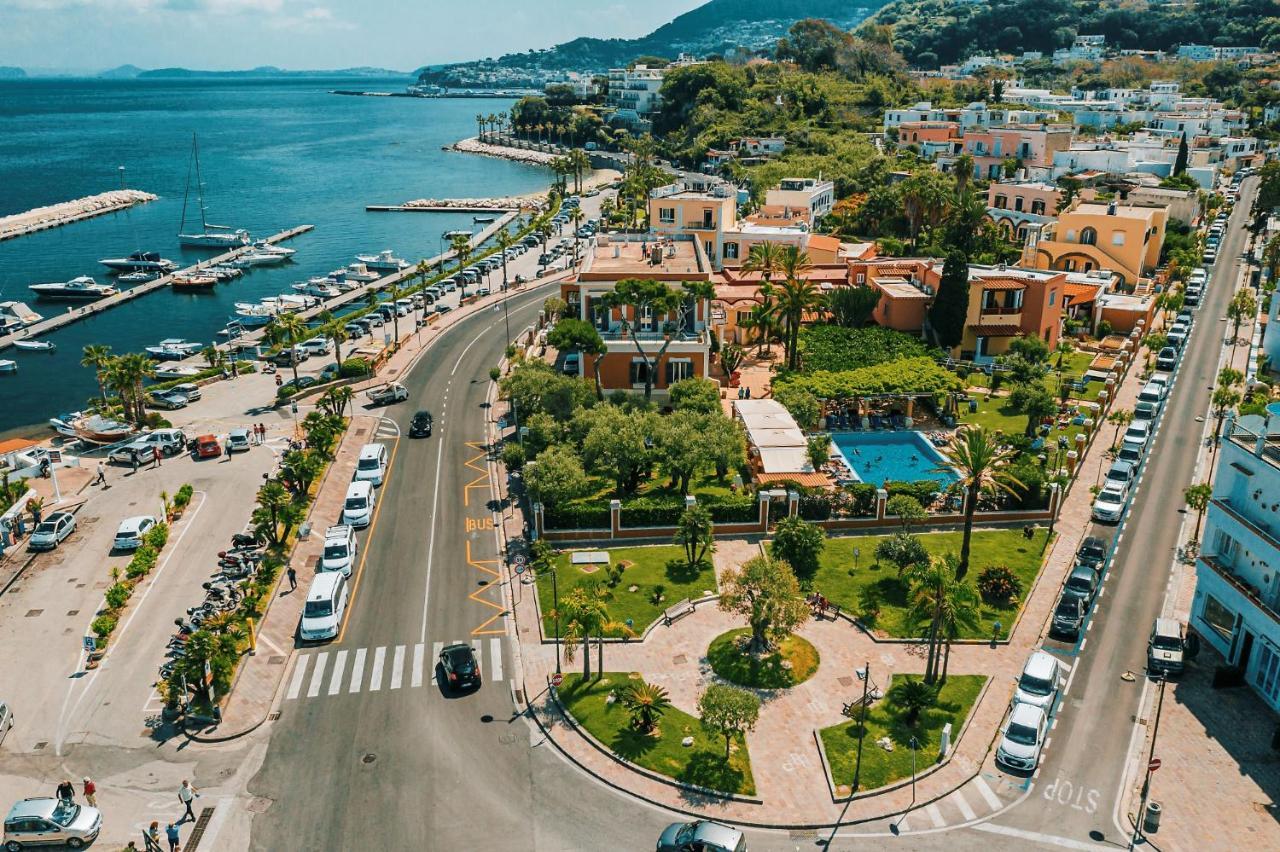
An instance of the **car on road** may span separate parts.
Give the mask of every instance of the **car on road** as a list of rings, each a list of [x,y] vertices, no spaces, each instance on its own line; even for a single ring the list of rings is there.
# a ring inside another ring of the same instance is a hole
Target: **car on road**
[[[326,365],[317,376],[318,383],[322,383],[332,381],[340,377],[340,367],[336,364],[331,363]]]
[[[679,822],[668,825],[661,834],[657,842],[657,852],[691,852],[696,849],[700,852],[746,852],[747,848],[744,834],[736,829],[719,823],[703,820],[685,823]]]
[[[228,453],[232,453],[240,451],[248,451],[251,446],[251,438],[249,430],[244,428],[238,428],[230,431],[228,435],[227,447]]]
[[[358,322],[347,322],[343,327],[344,332],[350,337],[362,337],[366,334],[368,330]]]
[[[185,434],[179,429],[168,428],[156,430],[138,438],[125,447],[118,448],[107,455],[109,460],[132,463],[134,455],[138,456],[140,463],[152,461],[154,450],[158,448],[165,455],[175,455],[185,448],[187,440]]]
[[[1132,481],[1136,474],[1136,466],[1132,463],[1127,461],[1115,460],[1106,474],[1106,482],[1114,481],[1126,485]]]
[[[415,413],[410,423],[408,433],[410,437],[427,437],[431,436],[433,427],[433,417],[430,411],[421,410]]]
[[[323,336],[317,336],[302,342],[299,346],[313,356],[330,354],[332,350],[332,345],[330,340]]]
[[[1047,729],[1047,714],[1043,708],[1032,704],[1017,703],[1013,707],[1005,724],[1001,730],[1001,739],[996,751],[995,759],[998,764],[1011,769],[1027,772],[1034,771],[1038,764]]]
[[[199,401],[202,396],[201,390],[197,384],[188,382],[179,384],[171,388],[171,391],[179,393],[186,397],[189,402]]]
[[[481,287],[476,290],[474,295],[478,297],[486,297],[490,295],[490,290],[486,287]]]
[[[1157,355],[1156,362],[1156,366],[1158,370],[1171,371],[1176,368],[1178,360],[1178,352],[1174,347],[1166,346],[1161,349]]]
[[[300,638],[304,641],[320,641],[336,637],[342,623],[349,596],[346,576],[340,571],[317,573],[307,593],[299,628]]]
[[[1157,617],[1154,622],[1148,641],[1147,662],[1148,674],[1179,675],[1184,669],[1184,641],[1181,625],[1176,619]]]
[[[1013,699],[1014,703],[1028,704],[1042,708],[1051,713],[1059,690],[1059,683],[1062,676],[1062,667],[1057,658],[1044,651],[1036,651],[1029,657],[1019,678]]]
[[[277,396],[288,396],[318,384],[321,381],[315,376],[304,375],[297,378],[296,382],[292,380],[282,385],[277,391]]]
[[[472,647],[463,643],[456,643],[444,647],[439,656],[439,663],[442,671],[445,676],[444,680],[451,689],[480,688],[482,678],[479,662]]]
[[[1184,292],[1184,303],[1193,307],[1198,307],[1203,295],[1203,288],[1196,285],[1189,285]]]
[[[54,512],[42,520],[35,528],[28,540],[28,546],[30,550],[41,551],[54,549],[74,532],[76,524],[75,516],[68,512]]]
[[[340,571],[349,577],[359,548],[354,528],[347,524],[339,524],[326,528],[320,566],[320,571]]]
[[[139,466],[151,463],[154,457],[153,449],[147,445],[131,444],[123,447],[119,447],[109,452],[107,457],[108,461],[131,466]]]
[[[353,481],[366,481],[375,486],[382,485],[385,475],[388,462],[388,456],[385,445],[380,443],[371,443],[363,445],[359,452],[356,468],[353,477]]]
[[[172,390],[149,394],[147,403],[150,407],[165,410],[175,410],[183,408],[189,404],[189,400],[185,395]]]
[[[368,390],[366,395],[372,405],[390,404],[408,399],[408,391],[402,384],[392,382]]]
[[[1107,480],[1095,499],[1092,510],[1092,518],[1096,521],[1107,523],[1118,523],[1123,513],[1128,493],[1128,485],[1125,483]]]
[[[1095,570],[1099,570],[1105,561],[1107,545],[1103,539],[1095,536],[1088,536],[1082,542],[1077,552],[1075,560],[1077,564],[1086,565]]]
[[[1170,327],[1165,336],[1169,343],[1179,349],[1183,348],[1187,340],[1189,328],[1181,324],[1176,323]]]
[[[72,849],[79,849],[93,842],[101,831],[102,817],[97,808],[56,799],[56,798],[26,798],[13,805],[4,821],[3,841],[6,852],[16,852],[29,846],[46,845],[63,845]]]
[[[342,522],[357,528],[367,527],[370,523],[375,504],[375,498],[372,483],[365,481],[355,481],[350,484],[346,494],[342,516]]]
[[[118,527],[113,543],[113,549],[119,551],[128,551],[135,550],[142,545],[145,536],[156,524],[156,518],[143,515],[128,518],[122,521]]]
[[[1123,441],[1144,446],[1148,443],[1151,433],[1150,423],[1141,421],[1135,421],[1130,423],[1123,435]]]
[[[1050,628],[1050,633],[1059,636],[1064,636],[1074,639],[1078,638],[1083,626],[1086,610],[1083,602],[1080,598],[1064,593],[1060,598],[1053,615]]]
[[[196,438],[194,442],[194,448],[192,451],[193,458],[199,459],[219,457],[222,453],[222,448],[217,436],[210,434],[206,434]]]
[[[1099,588],[1098,573],[1091,568],[1081,565],[1073,568],[1064,584],[1063,591],[1064,595],[1071,595],[1079,598],[1084,602],[1086,609],[1091,606]]]
[[[285,349],[273,356],[271,360],[277,366],[289,367],[303,362],[309,357],[309,353],[304,349],[299,346]]]

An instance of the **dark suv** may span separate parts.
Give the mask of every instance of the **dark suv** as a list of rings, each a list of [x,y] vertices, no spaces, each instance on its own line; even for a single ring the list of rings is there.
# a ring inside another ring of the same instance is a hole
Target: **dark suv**
[[[443,648],[438,659],[448,685],[451,689],[459,689],[468,687],[477,688],[481,685],[481,676],[480,667],[473,648],[465,644],[453,644]]]
[[[1056,635],[1069,637],[1073,639],[1078,638],[1082,630],[1086,609],[1084,600],[1071,594],[1064,594],[1060,599],[1054,612],[1050,632]]]
[[[1100,537],[1090,536],[1084,539],[1076,555],[1076,564],[1085,565],[1095,570],[1099,570],[1105,560],[1106,554],[1106,544]]]
[[[428,437],[431,435],[433,426],[433,415],[428,411],[423,410],[415,413],[411,421],[409,428],[409,433],[410,437]]]

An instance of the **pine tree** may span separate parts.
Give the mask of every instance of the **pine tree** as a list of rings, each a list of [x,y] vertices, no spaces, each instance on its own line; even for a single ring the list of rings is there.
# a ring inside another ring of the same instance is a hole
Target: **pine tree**
[[[944,264],[939,290],[929,310],[928,320],[936,345],[948,350],[958,346],[962,341],[969,300],[968,262],[966,256],[957,249],[948,254]]]
[[[1187,140],[1185,132],[1181,136],[1173,171],[1174,176],[1185,174],[1188,164],[1189,153]]]

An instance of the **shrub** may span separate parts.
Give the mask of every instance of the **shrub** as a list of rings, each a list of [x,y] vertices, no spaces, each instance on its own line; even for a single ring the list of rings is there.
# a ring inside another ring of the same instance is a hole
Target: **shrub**
[[[544,505],[544,523],[548,529],[607,529],[610,525],[610,513],[607,503],[600,501],[594,501],[590,504],[576,503]]]
[[[623,502],[621,513],[621,524],[625,527],[670,526],[676,524],[685,507],[685,500],[677,495],[651,497],[642,495]]]
[[[117,625],[118,621],[116,617],[111,615],[101,615],[94,619],[90,628],[93,633],[101,640],[105,639],[113,632]]]
[[[868,483],[853,483],[846,486],[845,490],[851,500],[850,514],[854,516],[868,516],[874,514],[877,496],[877,489],[875,485]]]
[[[166,545],[169,535],[169,526],[165,523],[159,523],[145,534],[144,544],[158,552]],[[175,506],[177,502],[175,498]]]
[[[728,496],[706,497],[699,497],[699,505],[703,505],[711,514],[712,520],[717,523],[750,522],[758,520],[758,510],[755,498],[749,494],[735,494]]]
[[[370,373],[370,365],[368,359],[361,357],[354,357],[343,360],[338,373],[340,378],[352,378],[366,375]]]
[[[130,589],[126,586],[117,582],[106,590],[105,597],[108,608],[112,610],[117,610],[124,606],[127,602],[130,595]]]
[[[996,565],[985,568],[978,577],[978,588],[983,599],[989,603],[997,603],[1004,604],[1021,595],[1023,590],[1021,582],[1015,573],[1007,567],[1002,565]]]
[[[826,534],[824,530],[799,518],[786,518],[777,524],[770,549],[772,557],[787,562],[799,577],[810,577],[817,571],[819,557],[825,545]]]
[[[825,494],[801,494],[798,506],[799,516],[806,520],[825,520],[831,518],[833,511],[833,500]]]
[[[126,569],[126,576],[132,579],[137,579],[146,575],[155,565],[158,551],[149,543],[145,543],[138,548]]]
[[[933,503],[941,489],[941,482],[936,480],[924,479],[917,481],[910,482],[902,481],[888,481],[884,484],[890,498],[899,495],[905,495],[914,498],[921,506],[928,507]]]
[[[181,486],[174,495],[173,504],[177,509],[184,509],[190,502],[193,496],[193,489],[192,485],[188,483]]]
[[[526,460],[526,454],[523,446],[518,443],[511,443],[504,446],[502,452],[501,457],[503,465],[510,471],[517,471],[522,469]]]

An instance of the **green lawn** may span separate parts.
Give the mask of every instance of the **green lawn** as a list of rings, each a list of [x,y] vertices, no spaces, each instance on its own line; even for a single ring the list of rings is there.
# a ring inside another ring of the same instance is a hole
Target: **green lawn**
[[[868,536],[829,538],[821,556],[819,569],[813,580],[813,588],[850,613],[858,615],[868,626],[897,638],[915,637],[922,634],[911,626],[908,614],[908,589],[892,564],[878,564],[875,558],[876,547],[886,536]],[[1047,529],[1038,529],[1032,539],[1025,539],[1021,530],[976,530],[972,535],[969,577],[975,582],[983,569],[991,565],[1004,564],[1017,574],[1022,583],[1023,596],[1006,607],[983,603],[978,631],[965,634],[964,638],[991,638],[996,620],[1001,623],[1000,636],[1007,637],[1041,567],[1048,537]],[[959,553],[962,537],[961,531],[922,533],[920,537],[931,554]],[[856,547],[861,552],[856,561],[853,552]]]
[[[917,774],[928,768],[937,760],[940,733],[945,724],[952,723],[952,745],[958,740],[964,723],[987,678],[981,675],[952,675],[944,684],[933,707],[922,712],[914,725],[907,725],[898,710],[883,698],[868,709],[858,789],[871,790],[911,777],[913,755],[910,741],[914,736],[918,745],[915,756]],[[841,724],[821,729],[820,733],[833,778],[840,794],[847,795],[852,792],[860,731],[859,720],[855,718]],[[891,753],[875,743],[887,735],[895,748]]]
[[[807,680],[818,669],[819,657],[817,649],[805,639],[793,635],[782,641],[777,650],[766,656],[757,658],[740,650],[739,640],[750,635],[749,627],[725,632],[712,641],[707,652],[707,657],[715,673],[726,680],[744,687],[764,689],[779,689],[791,687]],[[784,661],[791,665],[783,667]]]
[[[560,700],[578,722],[599,741],[626,759],[640,766],[682,782],[729,793],[753,796],[756,790],[744,737],[736,736],[729,760],[726,764],[724,737],[705,731],[698,718],[672,707],[661,717],[656,734],[641,734],[631,727],[628,713],[619,701],[608,705],[605,700],[611,691],[620,689],[639,675],[608,671],[600,680],[592,679],[584,683],[580,674],[567,674],[559,692]],[[688,735],[694,738],[693,746],[685,747],[680,742]]]
[[[1014,410],[1008,403],[1006,396],[997,396],[988,399],[983,393],[974,396],[977,402],[977,412],[970,413],[968,404],[964,402],[960,403],[959,416],[959,425],[971,424],[984,427],[991,431],[1001,431],[1006,435],[1015,436],[1024,434],[1027,423],[1027,416]],[[1083,432],[1083,426],[1076,425],[1068,421],[1065,428],[1059,428],[1055,425],[1045,438],[1046,446],[1052,450],[1056,449],[1059,436],[1065,436],[1068,442],[1068,449],[1075,449],[1075,434]],[[1091,388],[1098,383],[1089,383]]]
[[[591,573],[571,564],[571,549],[558,554],[554,562],[559,594],[563,596],[576,586],[598,583],[609,589],[612,596],[607,605],[610,619],[622,625],[630,618],[634,634],[640,634],[669,606],[684,598],[696,599],[716,589],[714,570],[709,561],[696,570],[690,569],[685,561],[683,548],[671,545],[609,549],[611,567],[626,563],[619,581],[613,586],[608,570],[602,566]],[[554,636],[554,620],[551,616],[554,604],[552,579],[549,575],[537,577],[539,601],[544,617],[544,635]],[[606,632],[606,636],[621,637],[627,632],[620,627]],[[654,598],[657,586],[662,586],[663,601]]]

